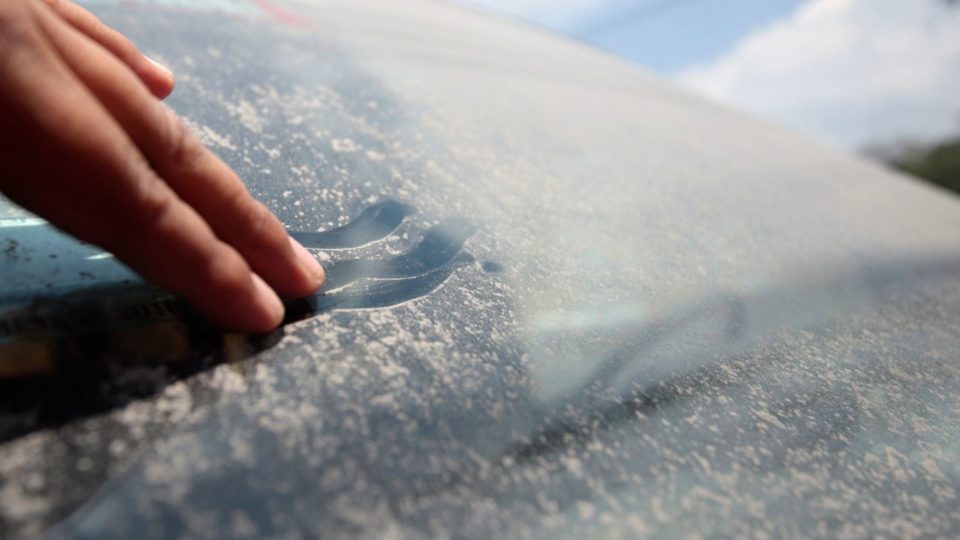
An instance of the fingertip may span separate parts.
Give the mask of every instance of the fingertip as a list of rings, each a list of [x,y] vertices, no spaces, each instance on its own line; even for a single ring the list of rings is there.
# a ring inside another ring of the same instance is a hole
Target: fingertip
[[[148,56],[145,56],[146,60],[149,62],[166,77],[172,80],[173,78],[173,74],[171,70],[156,60]]]
[[[261,277],[254,273],[250,273],[254,286],[255,300],[255,308],[257,312],[252,314],[250,331],[268,331],[274,329],[282,322],[284,315],[284,307],[280,299],[274,291]]]
[[[157,61],[147,56],[144,56],[148,63],[147,73],[144,73],[142,77],[150,90],[157,98],[162,99],[168,96],[173,90],[175,86],[175,76],[171,70]]]
[[[320,264],[306,248],[296,240],[290,236],[289,240],[295,254],[300,264],[313,278],[315,283],[315,287],[310,293],[316,292],[322,285],[325,279],[325,272],[323,268]]]

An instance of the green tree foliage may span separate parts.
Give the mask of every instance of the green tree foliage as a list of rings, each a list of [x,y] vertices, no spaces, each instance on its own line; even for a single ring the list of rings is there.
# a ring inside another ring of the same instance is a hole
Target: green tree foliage
[[[960,135],[953,138],[934,144],[901,144],[873,146],[866,149],[867,154],[882,161],[895,168],[960,194]],[[960,0],[939,0],[945,4],[955,8],[960,6]]]
[[[880,158],[896,168],[956,192],[960,194],[960,136],[952,139],[932,145],[922,146],[912,146],[893,153],[888,153]]]

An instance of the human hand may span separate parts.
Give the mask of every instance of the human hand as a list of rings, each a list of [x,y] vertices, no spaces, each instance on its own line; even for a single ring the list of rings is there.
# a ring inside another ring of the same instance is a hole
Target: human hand
[[[0,169],[0,190],[14,201],[81,239],[103,247],[148,279],[180,295],[219,326],[242,331],[266,331],[280,324],[284,310],[277,294],[297,298],[317,291],[323,280],[323,269],[304,248],[289,238],[278,218],[251,196],[238,176],[200,143],[180,119],[158,100],[173,91],[173,74],[141,54],[131,42],[80,7],[65,0],[0,0]]]

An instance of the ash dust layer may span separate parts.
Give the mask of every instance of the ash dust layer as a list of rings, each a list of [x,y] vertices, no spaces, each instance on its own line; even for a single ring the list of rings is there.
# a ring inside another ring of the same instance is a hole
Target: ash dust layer
[[[149,25],[133,7],[100,12],[179,74],[179,89],[170,101],[290,229],[310,234],[338,230],[386,198],[417,206],[381,240],[338,251],[315,250],[327,266],[385,263],[343,290],[435,275],[404,275],[425,232],[464,217],[479,228],[453,259],[443,258],[443,284],[422,298],[377,308],[329,311],[289,323],[276,345],[243,361],[220,364],[117,409],[0,445],[0,518],[5,536],[27,537],[66,517],[57,532],[84,537],[342,537],[839,536],[954,536],[958,535],[958,336],[957,206],[890,175],[706,104],[582,48],[418,0],[379,6],[381,18],[369,17],[370,3],[351,0],[352,10],[301,4],[322,27],[304,32],[231,19],[150,11]],[[471,50],[469,69],[444,55]],[[392,34],[376,30],[390,16]]]
[[[265,514],[228,519],[257,529],[275,521],[267,512],[280,512],[270,494],[298,469],[315,476],[302,490],[317,493],[317,469],[303,466],[327,455],[347,456],[351,446],[382,444],[420,429],[434,433],[436,424],[462,425],[448,416],[485,415],[519,379],[503,388],[486,388],[495,364],[518,365],[520,353],[506,330],[513,322],[504,298],[503,282],[480,271],[470,258],[454,258],[412,276],[426,279],[424,294],[448,282],[428,304],[412,303],[381,312],[324,313],[290,326],[278,344],[252,359],[219,365],[185,379],[171,378],[165,368],[153,366],[123,370],[127,380],[151,383],[158,390],[145,398],[136,394],[121,407],[6,442],[0,448],[0,531],[4,537],[31,537],[87,504],[95,512],[101,496],[121,496],[130,470],[149,472],[142,480],[158,485],[155,509],[192,498],[204,500],[204,474],[173,485],[149,463],[173,457],[163,449],[213,437],[160,469],[175,475],[195,466],[217,472],[219,460],[243,462],[242,468],[222,467],[239,483],[249,471],[259,476],[256,463],[289,467],[262,493],[249,490],[249,497],[264,495]],[[435,218],[451,215],[435,199],[417,197],[425,174],[417,145],[402,128],[402,115],[375,83],[347,70],[335,51],[310,41],[302,47],[328,59],[320,65],[298,54],[279,66],[261,51],[286,52],[254,25],[220,29],[222,21],[151,14],[150,25],[119,10],[104,9],[101,15],[121,28],[136,28],[145,50],[162,49],[160,57],[178,73],[178,92],[169,102],[188,120],[200,137],[240,173],[256,196],[268,204],[292,230],[319,232],[345,226],[348,220],[385,197],[419,201],[420,210],[382,243],[367,246],[341,229],[341,242],[316,247],[352,247],[346,257],[375,260],[415,248],[422,232],[438,225]],[[163,522],[149,528],[159,534],[171,527],[202,533],[200,513],[183,506],[171,521],[151,511],[146,514]],[[382,439],[372,436],[362,404],[383,417]],[[205,44],[236,43],[230,55],[213,55]],[[336,133],[352,133],[349,153],[342,142],[331,143]],[[430,408],[455,396],[460,400],[452,410]],[[470,244],[489,258],[489,248],[476,236]],[[390,209],[405,218],[407,211],[401,204]],[[471,271],[454,271],[469,263]],[[288,526],[301,519],[291,514]]]

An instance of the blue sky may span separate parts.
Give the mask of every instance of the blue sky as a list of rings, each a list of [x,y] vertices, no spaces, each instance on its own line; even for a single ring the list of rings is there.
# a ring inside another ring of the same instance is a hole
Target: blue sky
[[[578,38],[654,70],[699,93],[849,150],[902,140],[915,141],[935,140],[960,132],[960,7],[951,8],[939,0],[460,0],[505,12]]]
[[[690,65],[715,59],[730,48],[745,35],[793,11],[803,0],[667,0],[648,1],[626,0],[606,2],[570,2],[565,10],[562,2],[549,3],[509,2],[492,0],[478,2],[576,37],[662,73],[669,74]]]

